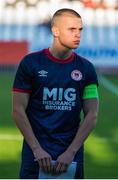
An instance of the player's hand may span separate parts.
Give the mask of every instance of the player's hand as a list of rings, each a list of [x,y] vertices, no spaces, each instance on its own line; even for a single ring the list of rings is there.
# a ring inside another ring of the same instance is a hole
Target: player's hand
[[[72,162],[74,158],[74,154],[70,151],[66,150],[68,151],[66,151],[57,158],[54,170],[54,174],[58,174],[64,172],[66,172],[69,166]]]
[[[42,148],[38,148],[34,150],[36,151],[32,152],[34,153],[35,161],[37,161],[39,163],[39,167],[44,171],[47,172],[51,172],[52,168],[51,162],[52,160],[51,156],[44,150]]]

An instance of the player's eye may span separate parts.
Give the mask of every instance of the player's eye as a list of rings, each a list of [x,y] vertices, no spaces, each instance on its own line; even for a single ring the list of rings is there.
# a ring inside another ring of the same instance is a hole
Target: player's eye
[[[78,29],[81,31],[84,29],[82,28]]]
[[[74,28],[69,28],[70,31],[74,31],[76,29]]]

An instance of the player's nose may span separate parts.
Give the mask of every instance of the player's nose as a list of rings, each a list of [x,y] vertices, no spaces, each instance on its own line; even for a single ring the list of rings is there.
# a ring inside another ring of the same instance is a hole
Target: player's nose
[[[75,38],[76,36],[79,40],[81,36],[81,35],[80,31],[76,31],[75,34]]]

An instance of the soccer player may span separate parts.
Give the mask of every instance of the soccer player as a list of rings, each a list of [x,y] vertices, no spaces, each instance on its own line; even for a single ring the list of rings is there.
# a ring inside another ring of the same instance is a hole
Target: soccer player
[[[20,173],[20,178],[29,179],[33,179],[38,178],[39,168],[46,172],[56,174],[60,174],[63,172],[68,171],[68,168],[72,161],[77,162],[77,167],[74,179],[84,178],[83,167],[83,144],[95,126],[97,117],[98,107],[98,93],[97,89],[98,83],[97,76],[93,65],[89,61],[72,51],[77,48],[80,42],[82,28],[83,28],[81,16],[75,11],[71,9],[59,9],[54,15],[52,19],[51,26],[53,37],[53,42],[50,48],[41,50],[40,52],[32,53],[25,56],[21,62],[16,73],[13,88],[13,116],[17,125],[24,137],[22,153],[22,161]],[[82,110],[84,114],[84,120],[80,123],[80,113]],[[56,160],[56,165],[52,167],[52,160]]]

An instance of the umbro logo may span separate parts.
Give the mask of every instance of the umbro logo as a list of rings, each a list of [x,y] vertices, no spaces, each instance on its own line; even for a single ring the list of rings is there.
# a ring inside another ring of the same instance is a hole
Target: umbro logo
[[[40,70],[42,71],[38,71],[39,76],[42,77],[47,77],[47,74],[48,72],[44,70]]]

